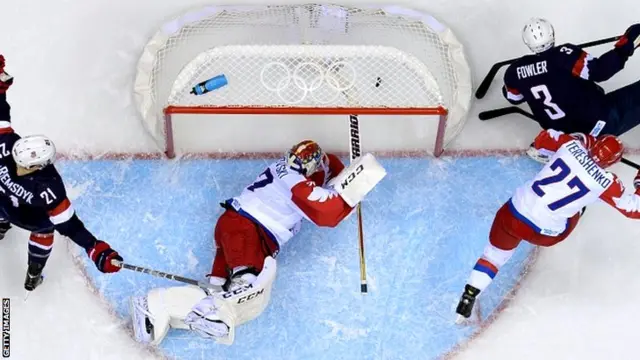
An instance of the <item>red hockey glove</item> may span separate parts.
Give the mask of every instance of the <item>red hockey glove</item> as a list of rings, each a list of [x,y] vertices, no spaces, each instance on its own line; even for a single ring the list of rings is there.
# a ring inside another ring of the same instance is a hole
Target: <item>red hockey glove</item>
[[[625,56],[629,57],[629,56],[633,55],[634,51],[640,44],[640,24],[634,24],[629,27],[621,38],[616,42],[615,47],[617,49]]]
[[[634,179],[633,184],[636,190],[640,189],[640,170],[639,170]]]
[[[106,273],[112,273],[120,271],[121,268],[112,264],[111,260],[123,261],[122,257],[105,242],[98,240],[95,245],[91,248],[87,250],[88,255],[95,264],[99,271]]]
[[[4,72],[5,63],[5,59],[3,55],[0,54],[0,94],[5,94],[10,86],[12,85],[13,81],[13,77],[9,75]]]
[[[584,147],[588,150],[595,144],[596,139],[594,136],[587,134],[576,132],[577,133],[572,133],[569,135],[576,139],[580,140]]]

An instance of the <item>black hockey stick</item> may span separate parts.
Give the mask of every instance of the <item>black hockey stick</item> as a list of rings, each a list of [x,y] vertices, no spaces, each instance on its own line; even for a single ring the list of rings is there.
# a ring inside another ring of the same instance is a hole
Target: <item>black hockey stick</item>
[[[511,114],[519,114],[529,118],[535,120],[532,114],[529,113],[518,107],[514,106],[507,107],[501,108],[480,112],[478,115],[479,119],[483,121],[489,120],[494,118]]]
[[[478,117],[482,120],[486,120],[505,115],[512,114],[519,114],[531,119],[535,121],[535,117],[531,114],[518,107],[513,106],[502,108],[481,112]],[[631,167],[637,170],[640,170],[640,165],[636,163],[625,158],[621,158],[622,163]]]
[[[487,94],[488,89],[496,75],[499,70],[504,66],[511,64],[519,58],[511,59],[499,62],[493,65],[479,86],[475,94],[475,98],[479,99],[483,98]],[[620,36],[616,36],[607,38],[576,45],[581,48],[596,46],[619,40]]]
[[[172,280],[180,282],[197,286],[203,288],[211,288],[216,289],[220,288],[216,286],[204,281],[200,281],[168,273],[134,265],[128,264],[114,259],[111,261],[112,265],[126,269],[147,274],[158,277]]]

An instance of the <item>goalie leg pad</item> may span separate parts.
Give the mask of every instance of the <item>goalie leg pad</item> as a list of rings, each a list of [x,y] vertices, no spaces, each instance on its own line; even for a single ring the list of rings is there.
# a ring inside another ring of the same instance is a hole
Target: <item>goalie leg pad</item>
[[[386,176],[386,171],[379,163],[372,154],[368,153],[363,156],[356,159],[346,168],[335,177],[329,181],[328,185],[334,188],[349,206],[354,207]]]
[[[215,339],[217,343],[231,345],[235,337],[235,327],[254,319],[262,313],[270,301],[271,289],[276,276],[276,261],[271,256],[264,259],[263,269],[254,282],[237,287],[232,287],[228,292],[215,294],[204,299],[195,305],[184,321],[187,325],[202,336]],[[220,325],[226,325],[226,329]]]
[[[135,297],[130,300],[131,315],[133,320],[134,334],[139,342],[155,345],[159,344],[165,337],[170,327],[184,329],[189,329],[183,320],[190,311],[192,306],[208,295],[203,289],[195,286],[180,286],[182,287],[160,288],[154,289],[149,292],[146,297]]]

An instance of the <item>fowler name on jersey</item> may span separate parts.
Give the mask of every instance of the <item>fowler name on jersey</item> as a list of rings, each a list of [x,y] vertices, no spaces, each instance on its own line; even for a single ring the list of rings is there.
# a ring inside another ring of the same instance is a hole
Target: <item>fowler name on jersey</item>
[[[543,61],[537,62],[536,63],[523,66],[520,66],[516,68],[518,79],[522,79],[538,75],[547,73],[547,60]]]

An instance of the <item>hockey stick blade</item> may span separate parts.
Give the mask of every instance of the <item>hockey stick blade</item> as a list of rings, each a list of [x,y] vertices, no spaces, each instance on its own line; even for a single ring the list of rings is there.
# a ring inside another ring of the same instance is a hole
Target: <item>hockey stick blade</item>
[[[479,113],[478,116],[481,121],[484,121],[503,116],[511,114],[518,113],[520,109],[514,106],[512,107],[507,107],[490,110],[484,111]]]
[[[475,98],[479,99],[483,98],[486,94],[497,73],[503,66],[510,64],[520,58],[516,58],[512,59],[499,62],[493,65],[479,86],[475,94]],[[601,45],[619,40],[621,36],[616,36],[607,38],[584,43],[576,45],[582,49],[583,48]]]
[[[498,71],[504,66],[513,63],[516,59],[516,58],[500,62],[493,65],[479,86],[475,94],[475,98],[479,99],[483,98],[486,94],[488,90]]]
[[[512,114],[518,114],[529,118],[535,121],[535,117],[531,114],[520,108],[515,106],[510,106],[508,107],[500,108],[486,111],[479,113],[478,116],[480,120],[484,121],[498,117],[507,115]]]

